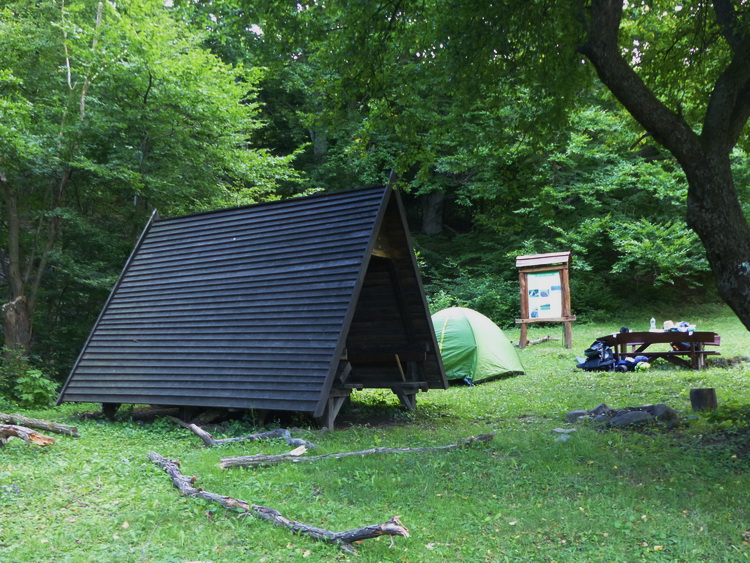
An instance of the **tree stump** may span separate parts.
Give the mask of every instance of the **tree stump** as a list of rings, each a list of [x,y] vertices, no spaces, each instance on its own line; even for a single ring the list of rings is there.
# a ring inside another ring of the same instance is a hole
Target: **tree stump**
[[[690,397],[692,409],[696,411],[714,410],[718,408],[716,392],[714,388],[698,388],[690,390]]]

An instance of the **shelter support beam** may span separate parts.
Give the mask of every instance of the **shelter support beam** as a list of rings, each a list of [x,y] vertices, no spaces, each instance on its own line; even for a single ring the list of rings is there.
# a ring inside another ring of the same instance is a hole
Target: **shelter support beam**
[[[321,425],[330,429],[334,429],[334,422],[341,408],[350,397],[351,389],[332,388],[330,393],[327,402],[323,415],[317,420]]]
[[[391,390],[395,393],[399,399],[402,405],[407,411],[412,411],[416,410],[416,391],[402,389],[398,388]]]
[[[106,418],[110,420],[114,420],[117,411],[121,405],[120,403],[102,403],[102,412]]]

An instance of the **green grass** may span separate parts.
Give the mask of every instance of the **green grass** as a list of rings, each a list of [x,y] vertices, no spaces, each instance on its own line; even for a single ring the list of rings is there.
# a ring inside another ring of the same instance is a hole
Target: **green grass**
[[[589,409],[603,402],[615,408],[663,402],[690,416],[689,389],[715,386],[720,404],[750,405],[750,363],[696,372],[655,365],[651,371],[636,373],[586,373],[574,368],[575,360],[596,336],[626,327],[645,329],[652,313],[642,319],[624,316],[607,324],[574,324],[574,349],[549,341],[521,352],[527,375],[420,395],[416,413],[402,412],[394,395],[375,391],[361,392],[335,432],[319,434],[310,426],[294,433],[319,445],[316,454],[384,446],[428,446],[452,443],[471,435],[495,431],[494,441],[458,451],[368,457],[256,469],[218,469],[220,456],[288,452],[284,441],[240,443],[207,450],[193,434],[163,419],[143,424],[126,409],[115,423],[81,417],[97,409],[89,404],[18,413],[78,425],[82,438],[58,436],[56,445],[37,449],[14,439],[0,453],[0,562],[19,562],[354,561],[560,561],[669,561],[741,561],[750,559],[750,548],[741,535],[750,528],[750,459],[741,436],[721,434],[702,417],[675,431],[604,431],[583,424],[568,442],[556,441],[551,429],[565,426],[564,415],[575,408]],[[357,546],[358,556],[201,501],[179,497],[168,476],[147,460],[149,450],[180,460],[183,473],[197,476],[197,487],[275,508],[289,518],[336,531],[382,522],[397,514],[413,534],[408,538],[369,540]],[[750,355],[750,335],[725,308],[708,308],[685,319],[721,334],[723,357]],[[254,432],[250,424],[234,423],[214,432],[217,438]],[[530,337],[562,335],[561,327],[532,327]],[[518,331],[505,331],[511,339],[518,339]]]

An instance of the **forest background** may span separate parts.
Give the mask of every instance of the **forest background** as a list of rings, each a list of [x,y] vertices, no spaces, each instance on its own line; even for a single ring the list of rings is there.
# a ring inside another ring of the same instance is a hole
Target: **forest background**
[[[574,312],[581,322],[606,320],[619,310],[639,308],[647,319],[657,304],[720,301],[703,244],[686,222],[688,185],[681,163],[633,118],[602,83],[579,48],[586,36],[580,13],[553,2],[464,2],[447,9],[440,2],[328,3],[161,1],[99,3],[89,0],[61,2],[0,1],[0,185],[3,228],[0,232],[0,289],[3,299],[5,353],[0,378],[0,393],[23,404],[47,400],[70,369],[122,267],[153,210],[164,217],[279,198],[391,182],[403,193],[431,307],[468,306],[509,327],[519,312],[516,255],[565,250],[573,251],[572,294]],[[674,114],[700,130],[704,100],[729,56],[722,50],[721,9],[732,3],[718,1],[713,4],[631,3],[620,24],[620,41],[627,61]],[[739,203],[747,217],[749,179],[746,133],[728,151]]]

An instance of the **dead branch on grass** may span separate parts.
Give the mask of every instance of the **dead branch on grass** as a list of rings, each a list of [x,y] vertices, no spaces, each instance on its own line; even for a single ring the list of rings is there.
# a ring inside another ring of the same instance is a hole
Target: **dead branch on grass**
[[[0,425],[0,447],[5,446],[10,439],[14,437],[21,439],[26,442],[44,447],[55,443],[54,439],[39,433],[27,427],[16,425],[4,425]]]
[[[543,336],[533,340],[527,340],[526,346],[530,346],[538,344],[549,341],[558,341],[562,339],[555,337],[547,336]],[[512,344],[516,347],[521,347],[516,342]]]
[[[287,444],[295,447],[304,446],[309,449],[316,448],[315,444],[298,438],[293,438],[289,430],[281,428],[266,432],[253,434],[248,436],[222,439],[216,439],[210,434],[197,425],[185,422],[176,417],[168,416],[167,418],[184,428],[188,429],[198,436],[204,443],[206,447],[213,447],[218,445],[243,441],[250,441],[263,440],[281,437],[284,438]]]
[[[491,441],[495,434],[491,433],[468,438],[457,443],[442,446],[407,448],[392,448],[380,447],[357,451],[327,454],[316,456],[301,456],[294,452],[283,454],[273,455],[259,454],[248,456],[238,456],[221,458],[220,467],[224,469],[235,467],[253,467],[261,465],[274,465],[287,462],[291,463],[314,462],[329,458],[338,459],[353,456],[359,456],[375,454],[416,453],[442,451],[469,446],[478,441]]]
[[[157,453],[149,452],[149,459],[155,464],[161,467],[171,477],[173,484],[183,496],[199,498],[209,502],[216,503],[227,509],[236,509],[290,530],[295,533],[306,535],[318,540],[334,544],[349,552],[354,552],[353,543],[355,542],[378,537],[384,535],[409,537],[408,529],[400,523],[398,516],[394,516],[387,522],[339,532],[335,532],[287,519],[281,513],[274,509],[249,503],[245,501],[217,494],[194,487],[195,477],[187,477],[180,472],[178,463],[163,457]]]
[[[56,433],[68,435],[75,437],[80,437],[77,428],[73,426],[65,425],[45,420],[29,418],[23,416],[10,414],[0,413],[0,423],[12,425],[19,425],[40,430]]]

